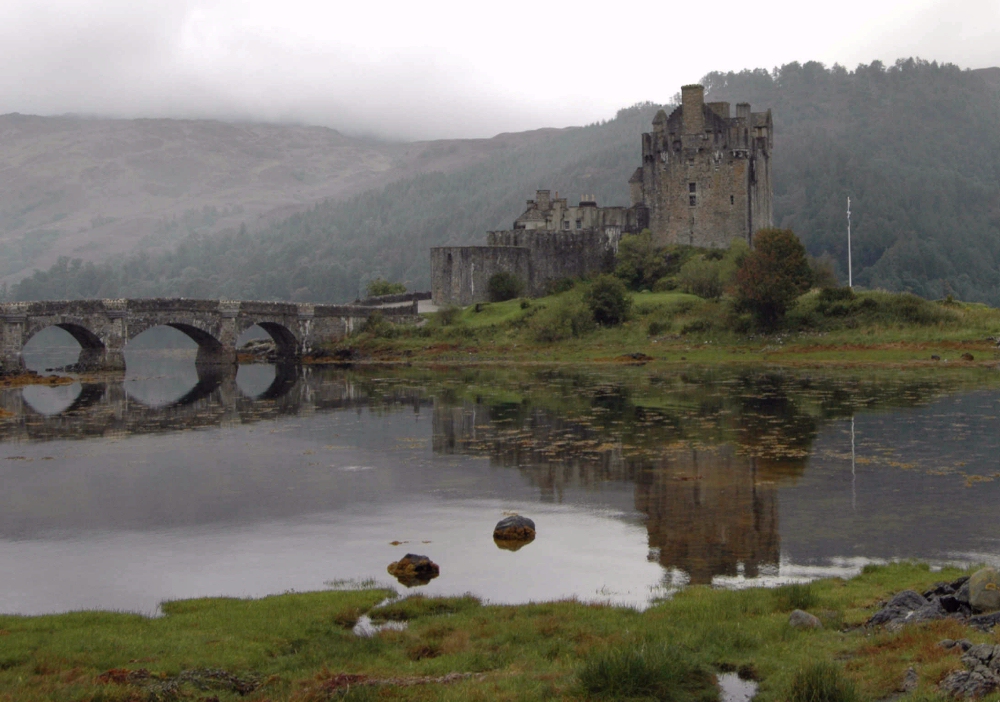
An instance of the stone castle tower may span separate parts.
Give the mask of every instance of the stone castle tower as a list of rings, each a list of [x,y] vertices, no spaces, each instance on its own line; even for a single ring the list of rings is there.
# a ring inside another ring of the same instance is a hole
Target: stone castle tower
[[[510,230],[488,232],[487,246],[452,246],[431,248],[432,300],[439,305],[466,305],[487,300],[488,280],[500,270],[520,278],[529,296],[545,295],[555,281],[613,270],[621,235],[651,230],[656,245],[677,244],[726,249],[736,237],[751,243],[755,231],[773,226],[772,209],[771,154],[774,142],[771,111],[753,113],[747,103],[736,104],[736,117],[731,117],[729,102],[704,103],[704,86],[692,85],[682,87],[682,103],[668,115],[661,109],[654,118],[652,132],[642,134],[642,164],[629,180],[631,206],[599,207],[593,196],[583,195],[576,207],[548,190],[539,190]]]
[[[754,231],[773,226],[770,156],[774,144],[771,111],[753,113],[747,103],[737,103],[735,117],[730,116],[730,103],[724,102],[704,103],[704,86],[690,85],[682,87],[682,103],[668,115],[661,109],[653,120],[653,132],[642,134],[642,163],[629,181],[633,209],[643,209],[638,218],[652,233],[657,244],[685,244],[706,247],[727,247],[734,238],[742,238],[751,244]]]

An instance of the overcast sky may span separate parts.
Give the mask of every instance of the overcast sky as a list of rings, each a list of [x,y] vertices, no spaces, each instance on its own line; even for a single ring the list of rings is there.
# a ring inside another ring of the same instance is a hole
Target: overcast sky
[[[914,56],[975,68],[1000,65],[1000,0],[841,0],[835,4],[782,0],[756,3],[730,0],[685,3],[657,0],[459,2],[450,0],[379,0],[3,0],[0,4],[0,111],[42,114],[78,113],[130,117],[203,117],[303,122],[397,138],[473,137],[546,126],[578,125],[612,117],[617,109],[644,100],[667,102],[680,88],[712,70],[736,70],[810,60],[847,65]]]

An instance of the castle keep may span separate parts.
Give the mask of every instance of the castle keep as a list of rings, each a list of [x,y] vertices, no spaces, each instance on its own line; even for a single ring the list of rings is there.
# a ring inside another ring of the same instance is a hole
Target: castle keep
[[[660,109],[653,121],[653,132],[642,134],[642,164],[629,180],[630,207],[598,207],[593,196],[583,196],[576,207],[546,190],[539,190],[510,230],[489,232],[486,246],[443,247],[431,248],[432,298],[436,304],[466,305],[486,300],[489,277],[500,271],[510,271],[524,282],[527,295],[546,295],[551,284],[560,278],[577,277],[612,270],[620,235],[649,229],[657,245],[678,244],[706,247],[726,247],[738,237],[751,244],[755,231],[772,226],[772,192],[770,159],[773,146],[773,125],[770,111],[753,113],[748,103],[737,103],[735,118],[727,102],[704,103],[704,86],[691,85],[682,87],[682,103],[669,114]]]

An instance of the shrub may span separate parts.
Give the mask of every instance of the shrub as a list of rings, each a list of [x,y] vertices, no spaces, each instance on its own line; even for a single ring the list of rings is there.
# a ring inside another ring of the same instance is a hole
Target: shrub
[[[695,257],[686,262],[682,267],[677,277],[678,286],[685,292],[707,299],[717,299],[722,295],[723,287],[720,275],[721,259],[710,260],[706,257]]]
[[[648,329],[648,336],[658,336],[669,330],[671,326],[668,322],[654,320],[649,322]]]
[[[670,255],[667,249],[655,246],[652,241],[652,233],[648,230],[643,230],[640,234],[623,236],[618,246],[616,276],[623,280],[628,287],[635,290],[648,289],[669,272]]]
[[[820,292],[819,296],[820,304],[828,304],[836,302],[842,302],[854,300],[856,297],[852,288],[846,287],[824,287]]]
[[[387,320],[381,311],[375,310],[370,314],[361,327],[362,332],[369,333],[373,336],[379,338],[392,338],[396,336],[397,328]]]
[[[594,330],[596,325],[593,314],[588,306],[579,300],[559,302],[532,318],[531,325],[534,337],[538,342],[551,343],[571,338],[578,338]]]
[[[453,324],[459,320],[462,312],[462,308],[449,306],[441,309],[436,313],[435,320],[439,326],[445,327]]]
[[[750,312],[760,326],[767,328],[774,327],[784,316],[790,304],[811,286],[812,274],[807,261],[804,247],[791,230],[764,229],[757,232],[754,242],[755,248],[743,257],[735,276],[735,290],[737,309]]]
[[[637,698],[661,700],[669,702],[685,702],[697,700],[714,700],[717,695],[715,676],[705,665],[695,659],[689,651],[678,647],[660,644],[639,645],[633,644],[604,650],[588,657],[578,674],[578,681],[586,695],[606,699],[630,699]]]
[[[605,326],[614,326],[619,325],[627,319],[632,304],[632,300],[621,280],[613,276],[603,275],[597,278],[586,292],[584,296],[584,301],[590,309],[594,320],[599,324]]]
[[[487,291],[490,301],[495,302],[501,302],[514,299],[520,296],[523,290],[523,283],[517,276],[507,271],[501,271],[492,275],[489,279],[487,285]]]
[[[787,699],[791,702],[855,702],[858,698],[857,691],[852,681],[845,678],[838,667],[832,663],[824,661],[820,661],[808,665],[798,671],[793,678]]]
[[[572,278],[561,278],[556,280],[550,285],[551,293],[554,294],[558,294],[566,292],[573,289],[576,284],[576,280]]]
[[[678,282],[675,276],[666,276],[661,278],[655,282],[652,288],[652,292],[668,292],[677,289]]]
[[[376,278],[368,283],[366,287],[366,296],[373,297],[388,295],[401,294],[406,292],[406,285],[396,282],[390,282],[382,278]]]

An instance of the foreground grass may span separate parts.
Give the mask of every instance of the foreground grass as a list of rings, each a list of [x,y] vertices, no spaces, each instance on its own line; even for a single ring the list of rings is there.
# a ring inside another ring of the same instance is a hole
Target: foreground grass
[[[980,304],[947,300],[931,302],[910,295],[875,291],[858,292],[852,299],[829,301],[817,289],[801,297],[787,315],[782,329],[765,334],[754,330],[748,317],[735,313],[728,299],[708,300],[680,292],[635,292],[631,318],[620,327],[598,328],[580,323],[585,282],[571,290],[539,299],[489,303],[435,314],[420,328],[393,328],[388,325],[377,326],[339,343],[340,349],[354,349],[367,358],[383,361],[472,362],[624,362],[623,355],[642,353],[657,362],[819,364],[875,364],[992,363],[999,359],[996,340],[1000,335],[1000,310]]]
[[[0,616],[0,700],[314,700],[337,699],[460,700],[636,699],[713,700],[712,672],[738,669],[760,680],[759,701],[799,698],[811,679],[857,693],[860,699],[884,699],[894,694],[907,669],[914,666],[921,680],[913,699],[932,699],[934,686],[948,671],[960,667],[958,655],[935,646],[939,639],[967,637],[977,642],[996,641],[995,636],[970,631],[951,620],[910,627],[899,633],[872,632],[860,627],[883,598],[904,588],[921,589],[959,575],[957,570],[936,573],[916,564],[871,568],[850,581],[832,579],[796,587],[723,591],[695,586],[645,612],[572,602],[511,606],[484,606],[471,597],[436,599],[412,597],[371,613],[381,619],[409,621],[406,631],[384,631],[371,638],[355,638],[349,627],[388,593],[383,590],[339,591],[281,595],[258,600],[206,599],[166,603],[162,618],[95,612],[36,617]],[[822,631],[798,631],[787,626],[788,610],[803,605],[826,622]],[[833,665],[815,672],[817,662]]]

